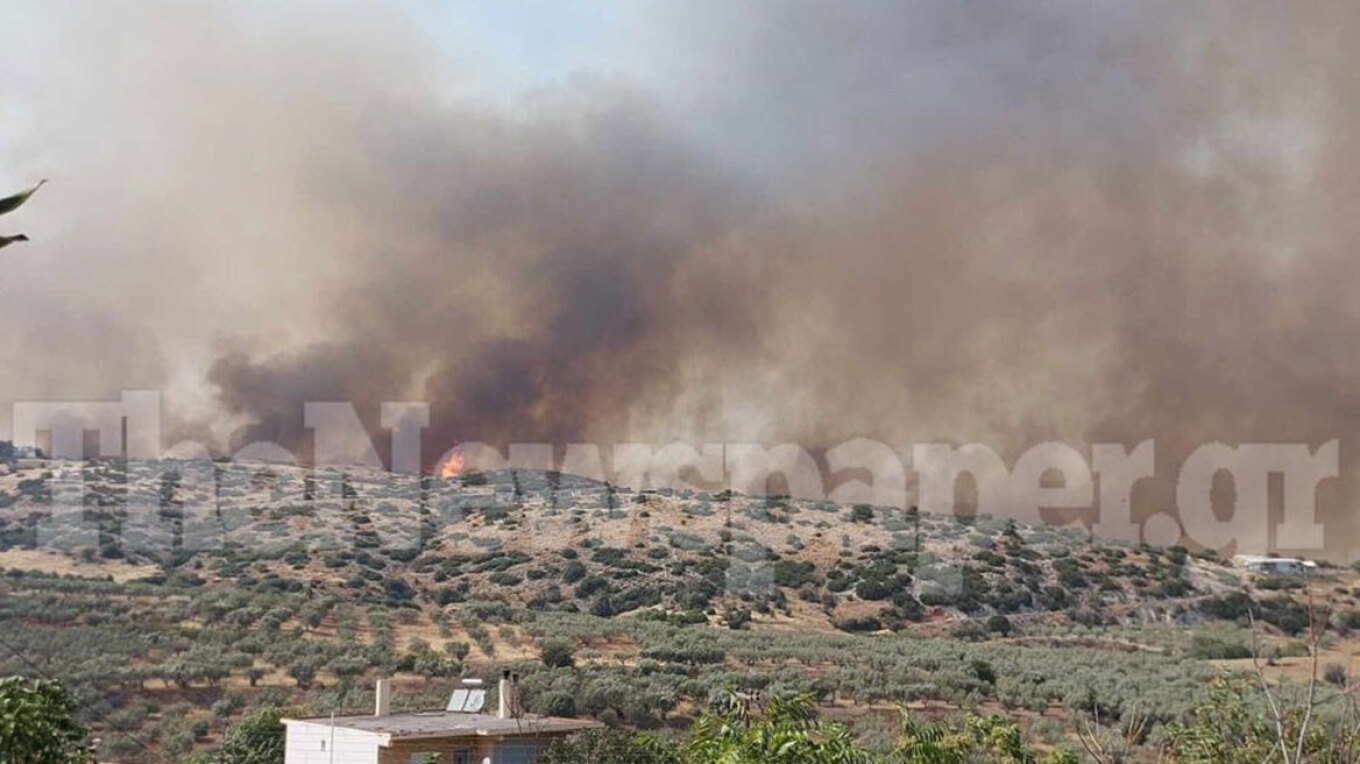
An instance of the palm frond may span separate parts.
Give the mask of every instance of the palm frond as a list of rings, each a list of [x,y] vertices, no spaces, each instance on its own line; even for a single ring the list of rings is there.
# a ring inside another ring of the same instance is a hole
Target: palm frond
[[[4,198],[0,200],[0,215],[6,214],[15,210],[25,203],[41,186],[47,182],[47,179],[42,179],[35,186],[29,189]]]

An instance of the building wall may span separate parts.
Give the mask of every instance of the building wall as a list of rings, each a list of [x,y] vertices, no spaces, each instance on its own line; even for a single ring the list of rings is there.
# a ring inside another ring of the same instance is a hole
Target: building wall
[[[333,729],[326,723],[290,722],[287,726],[285,764],[378,764],[380,737],[372,733],[342,728]]]
[[[412,741],[394,742],[389,748],[381,749],[377,764],[419,764],[419,754],[434,752],[443,754],[442,764],[462,764],[453,756],[453,752],[466,750],[469,754],[468,764],[531,764],[540,752],[547,749],[561,734],[491,739],[483,737],[441,738]]]
[[[466,751],[466,764],[532,764],[537,755],[566,733],[542,734],[496,738],[469,736],[393,742],[389,747],[380,747],[384,736],[373,733],[343,728],[332,728],[324,722],[288,722],[287,727],[285,764],[419,764],[421,753],[442,753],[441,764],[465,764],[455,754]]]
[[[496,743],[493,750],[491,764],[532,764],[539,753],[545,750],[551,745],[551,741],[540,739],[528,739],[526,740],[507,740]]]
[[[480,764],[486,756],[490,755],[490,744],[485,738],[467,737],[459,738],[430,739],[419,741],[394,742],[389,748],[382,749],[377,764],[410,764],[413,760],[418,763],[420,754],[435,752],[442,754],[441,764],[462,764],[456,756],[458,752],[467,752],[467,764]]]

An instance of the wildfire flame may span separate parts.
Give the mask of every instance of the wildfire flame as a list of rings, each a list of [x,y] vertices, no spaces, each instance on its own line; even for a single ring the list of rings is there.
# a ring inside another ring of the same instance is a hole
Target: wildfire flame
[[[439,476],[444,479],[452,479],[458,477],[463,471],[465,467],[465,459],[464,455],[460,449],[454,448],[445,458],[439,469]]]

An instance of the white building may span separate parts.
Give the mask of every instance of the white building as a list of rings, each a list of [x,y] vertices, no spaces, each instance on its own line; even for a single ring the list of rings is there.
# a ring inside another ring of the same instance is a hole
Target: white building
[[[440,764],[530,764],[555,741],[576,731],[602,726],[594,721],[514,713],[514,683],[507,671],[499,685],[500,704],[496,715],[454,710],[396,714],[390,714],[390,685],[387,679],[378,683],[375,715],[284,719],[286,735],[285,764],[422,764],[428,754],[438,754]],[[480,709],[480,704],[466,705],[467,691],[463,691],[460,707]]]
[[[1317,566],[1313,561],[1291,558],[1270,557],[1260,555],[1240,554],[1233,557],[1233,563],[1237,567],[1256,572],[1263,573],[1289,575],[1299,575],[1313,572]]]

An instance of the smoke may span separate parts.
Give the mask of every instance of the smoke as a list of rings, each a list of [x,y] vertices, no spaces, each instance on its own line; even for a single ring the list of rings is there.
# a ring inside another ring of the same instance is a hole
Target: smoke
[[[448,447],[462,440],[556,440],[621,431],[635,402],[669,389],[688,359],[713,344],[730,350],[743,340],[742,277],[720,256],[724,242],[743,226],[751,203],[711,159],[690,151],[648,105],[623,88],[583,80],[559,92],[542,93],[512,115],[458,107],[443,111],[421,104],[391,105],[379,120],[361,127],[364,161],[326,169],[325,193],[337,207],[356,211],[362,229],[346,257],[328,339],[300,350],[266,357],[235,351],[217,358],[208,374],[228,409],[253,421],[242,436],[294,445],[303,441],[300,400],[347,400],[373,415],[380,401],[414,397],[434,405],[433,442]]]
[[[234,442],[267,439],[307,453],[301,402],[346,399],[374,419],[381,400],[431,401],[430,458],[457,441],[795,440],[814,447],[865,434],[903,447],[923,440],[982,441],[1010,454],[1039,440],[1156,442],[1163,476],[1194,446],[1211,440],[1318,443],[1355,429],[1360,307],[1347,293],[1355,277],[1357,62],[1343,35],[1360,11],[1342,0],[1297,3],[1173,2],[1125,5],[922,2],[661,3],[632,6],[609,55],[628,73],[584,71],[526,92],[472,95],[484,65],[403,17],[356,7],[286,16],[182,9],[166,17],[132,6],[96,14],[29,12],[64,41],[20,52],[67,62],[0,86],[1,101],[26,103],[39,130],[6,150],[29,166],[66,162],[29,234],[80,214],[36,253],[67,267],[6,274],[35,285],[18,314],[45,313],[52,347],[63,347],[96,320],[140,341],[135,365],[124,346],[86,352],[90,388],[126,386],[132,367],[203,398],[187,417],[240,423]],[[1324,491],[1331,547],[1349,552],[1351,482]],[[31,396],[62,366],[54,354],[26,351],[21,374],[0,379]],[[42,300],[92,306],[55,328]],[[1168,506],[1165,479],[1140,493],[1143,513]],[[1358,474],[1343,444],[1343,475]]]

